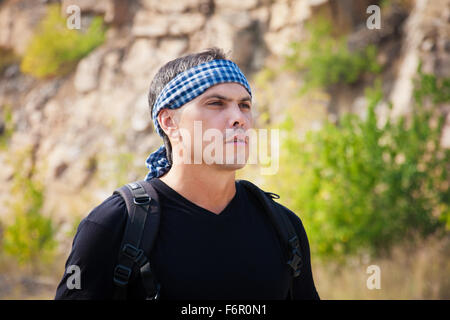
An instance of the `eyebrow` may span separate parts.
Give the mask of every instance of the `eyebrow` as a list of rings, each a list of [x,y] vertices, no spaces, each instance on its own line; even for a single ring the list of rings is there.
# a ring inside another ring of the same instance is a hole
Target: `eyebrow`
[[[203,99],[204,101],[211,98],[215,98],[227,101],[231,101],[232,99],[222,96],[218,94],[212,94],[207,96]],[[250,101],[251,103],[251,98],[250,96],[246,96],[242,98],[241,97],[240,101]]]

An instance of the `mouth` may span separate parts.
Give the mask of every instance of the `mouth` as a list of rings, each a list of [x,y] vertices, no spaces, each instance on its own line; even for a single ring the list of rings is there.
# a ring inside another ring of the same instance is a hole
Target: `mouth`
[[[248,137],[244,136],[235,136],[225,142],[228,143],[232,143],[238,145],[247,145],[248,143]]]

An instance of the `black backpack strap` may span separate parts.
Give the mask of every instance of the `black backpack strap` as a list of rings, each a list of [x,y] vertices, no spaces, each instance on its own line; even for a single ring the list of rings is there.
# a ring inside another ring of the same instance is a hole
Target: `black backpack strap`
[[[140,269],[141,276],[147,295],[147,299],[157,299],[159,295],[159,287],[155,282],[148,258],[146,257],[145,252],[150,252],[159,229],[160,213],[158,195],[150,183],[146,181],[136,181],[128,184],[114,191],[114,194],[118,194],[122,196],[126,204],[128,215],[127,223],[125,229],[119,252],[117,265],[114,270],[113,280],[115,287],[114,299],[126,299],[127,295],[127,288],[132,272],[134,266],[137,265]],[[141,244],[144,231],[146,228],[146,242]],[[145,247],[143,250],[141,246]]]
[[[290,266],[292,278],[299,277],[302,264],[302,257],[300,247],[299,238],[292,223],[287,215],[276,204],[273,200],[275,198],[280,198],[278,194],[264,191],[251,182],[246,180],[236,180],[245,187],[257,197],[262,204],[265,212],[274,226],[281,242],[285,249],[285,255],[287,263]],[[292,286],[289,291],[292,298]]]
[[[147,218],[147,223],[145,227],[145,242],[141,242],[142,249],[149,254],[153,247],[157,237],[159,229],[161,212],[160,209],[160,204],[158,194],[152,185],[152,181],[147,181],[143,180],[139,182],[150,196],[152,200],[151,200]],[[145,264],[140,267],[140,273],[142,282],[146,292],[148,300],[155,300],[159,299],[160,290],[160,286],[157,282],[148,260]]]

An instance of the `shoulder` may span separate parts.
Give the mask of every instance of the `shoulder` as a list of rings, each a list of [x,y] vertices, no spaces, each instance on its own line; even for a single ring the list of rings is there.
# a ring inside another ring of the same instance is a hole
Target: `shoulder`
[[[113,194],[106,199],[100,204],[91,210],[87,216],[80,222],[79,230],[83,227],[88,225],[95,229],[101,229],[107,232],[117,232],[117,229],[123,227],[126,222],[127,216],[127,212],[126,205],[124,200],[121,196],[117,194]]]
[[[280,211],[287,215],[291,221],[295,221],[298,224],[302,224],[300,217],[295,213],[284,205],[272,199],[273,205]]]
[[[277,209],[277,211],[282,213],[286,215],[294,226],[297,231],[301,233],[305,233],[304,227],[301,219],[298,214],[295,213],[291,210],[285,206],[278,202],[272,199],[273,206],[274,205]]]
[[[57,289],[55,299],[111,299],[113,270],[122,238],[123,231],[126,224],[127,214],[126,206],[120,195],[111,195],[100,204],[91,210],[89,214],[80,222],[75,236],[73,240],[71,252],[66,262],[66,268],[70,265],[76,265],[80,267],[82,273],[81,280],[81,286],[82,290],[72,290],[68,289],[66,284],[71,274],[65,272],[61,281]]]
[[[299,231],[304,233],[304,228],[301,220],[299,216],[291,210],[282,204],[274,200],[280,198],[278,194],[264,190],[252,182],[247,180],[237,180],[239,184],[243,185],[253,192],[249,192],[254,194],[258,193],[262,195],[268,199],[268,203],[274,208],[276,212],[278,212],[287,216],[298,232]]]
[[[88,215],[80,222],[72,244],[72,256],[81,257],[86,261],[97,261],[103,254],[103,258],[115,255],[113,253],[116,247],[118,249],[127,220],[127,212],[125,203],[119,195],[111,195],[99,205],[92,209]]]

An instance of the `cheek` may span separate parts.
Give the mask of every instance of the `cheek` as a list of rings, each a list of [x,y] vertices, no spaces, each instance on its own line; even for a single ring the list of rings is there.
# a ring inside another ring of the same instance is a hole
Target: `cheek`
[[[187,120],[191,123],[191,127],[195,127],[193,125],[194,121],[200,122],[203,132],[208,129],[212,128],[222,130],[226,127],[226,119],[223,113],[216,110],[202,109],[204,110],[198,110],[194,113],[191,114]]]
[[[251,111],[248,115],[247,120],[248,118],[249,127],[253,127],[253,115]]]
[[[194,146],[194,140],[196,139],[195,145],[201,145],[202,138],[206,130],[212,128],[219,129],[221,128],[220,123],[217,116],[216,117],[209,115],[208,111],[201,112],[193,111],[180,117],[179,128],[180,133],[184,142],[185,146]]]

